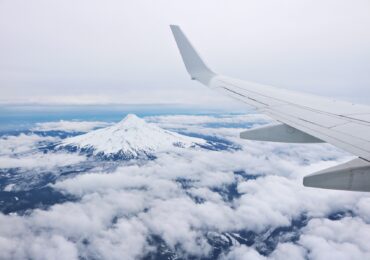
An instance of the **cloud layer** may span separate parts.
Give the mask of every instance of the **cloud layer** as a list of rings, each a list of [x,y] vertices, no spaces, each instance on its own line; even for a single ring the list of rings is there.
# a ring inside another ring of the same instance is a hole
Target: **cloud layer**
[[[179,24],[211,67],[217,72],[243,79],[331,96],[336,96],[369,102],[368,88],[370,81],[368,74],[370,59],[368,48],[370,44],[369,27],[369,1],[361,0],[351,3],[345,1],[325,0],[318,3],[307,0],[297,1],[285,0],[281,3],[239,0],[230,2],[205,0],[201,2],[192,0],[172,4],[165,0],[150,1],[146,0],[128,1],[109,0],[106,4],[96,0],[71,1],[15,0],[2,1],[0,11],[0,34],[2,38],[0,45],[0,84],[2,88],[1,102],[11,102],[67,104],[152,103],[178,103],[227,105],[227,99],[189,80],[169,28],[169,24]]]
[[[211,257],[214,252],[214,239],[218,238],[230,245],[218,257],[226,259],[329,259],[365,259],[369,257],[370,249],[368,245],[370,216],[369,195],[365,193],[310,189],[302,186],[302,178],[307,174],[346,161],[352,157],[327,144],[302,145],[276,144],[244,141],[237,138],[238,128],[232,124],[265,123],[265,117],[252,116],[199,117],[193,116],[151,117],[151,121],[172,128],[180,128],[186,132],[196,134],[207,133],[236,142],[242,149],[229,151],[219,151],[179,149],[158,154],[156,160],[137,163],[125,163],[108,172],[101,167],[95,167],[87,172],[59,179],[50,187],[65,194],[72,195],[78,200],[55,205],[45,209],[36,209],[25,215],[12,214],[8,215],[0,214],[0,254],[2,258],[63,259],[93,258],[116,259],[136,259],[161,250],[168,250],[179,257]],[[289,229],[270,239],[276,244],[271,251],[264,253],[265,240],[275,231],[282,228]],[[244,242],[243,232],[251,232],[255,237],[253,245]],[[303,225],[292,229],[294,221],[303,219]],[[222,129],[216,127],[213,123],[225,124]],[[66,162],[74,163],[73,158],[66,158]],[[18,136],[24,139],[33,137]]]

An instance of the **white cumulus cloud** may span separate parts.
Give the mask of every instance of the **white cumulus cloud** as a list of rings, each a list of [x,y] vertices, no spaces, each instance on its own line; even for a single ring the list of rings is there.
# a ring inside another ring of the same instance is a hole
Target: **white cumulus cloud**
[[[293,220],[305,217],[308,223],[292,231],[298,238],[294,241],[287,240],[288,235],[279,236],[276,247],[267,255],[259,251],[258,243],[251,246],[244,245],[233,238],[230,247],[220,257],[226,259],[334,259],[369,259],[370,249],[367,242],[370,238],[369,211],[369,197],[367,193],[312,189],[303,187],[302,179],[305,175],[350,159],[349,155],[327,144],[307,145],[273,144],[269,143],[244,141],[219,132],[217,136],[236,142],[242,149],[230,151],[212,151],[197,149],[179,149],[157,154],[157,159],[140,163],[132,162],[122,164],[110,172],[98,167],[87,172],[59,179],[50,187],[67,195],[73,195],[77,200],[54,205],[46,209],[36,209],[23,216],[0,214],[0,258],[33,258],[37,259],[52,258],[58,259],[64,250],[69,259],[84,258],[121,259],[137,259],[157,250],[152,241],[156,238],[179,257],[210,257],[213,247],[208,239],[210,234],[224,234],[227,238],[240,231],[254,232],[260,244],[275,228],[290,227]],[[56,154],[37,155],[34,163],[48,166],[78,163],[81,158],[76,155]],[[213,121],[208,117],[181,116],[183,123],[181,128],[188,128],[193,119],[199,122]],[[14,163],[33,166],[30,157],[24,156],[13,162],[7,157],[1,157],[4,165]],[[345,217],[337,220],[329,220],[328,215],[344,211]],[[152,121],[162,122],[170,118],[158,117]],[[171,124],[182,125],[173,116]],[[210,127],[205,123],[200,127],[202,132]],[[231,127],[232,132],[238,130]]]

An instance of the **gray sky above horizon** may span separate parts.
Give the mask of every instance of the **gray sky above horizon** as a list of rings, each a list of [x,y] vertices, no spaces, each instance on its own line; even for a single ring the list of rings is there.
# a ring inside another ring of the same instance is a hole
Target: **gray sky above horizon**
[[[203,87],[199,83],[190,81],[182,62],[169,28],[168,24],[179,24],[212,69],[220,73],[239,78],[296,90],[370,104],[370,28],[370,1],[336,1],[332,0],[316,1],[259,1],[255,0],[249,1],[171,1],[167,0],[147,1],[113,1],[83,0],[79,1],[21,0],[0,0],[0,81],[1,93],[0,102],[5,103],[94,104],[125,103],[150,103],[229,104],[233,102]]]

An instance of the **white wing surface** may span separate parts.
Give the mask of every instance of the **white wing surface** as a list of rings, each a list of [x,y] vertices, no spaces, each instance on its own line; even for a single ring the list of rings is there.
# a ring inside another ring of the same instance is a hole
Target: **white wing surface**
[[[281,123],[274,125],[246,131],[240,134],[243,139],[283,142],[308,143],[326,142],[336,146],[359,157],[348,163],[304,177],[304,185],[313,187],[361,191],[370,191],[370,106],[358,105],[347,102],[334,100],[307,94],[235,79],[214,73],[207,67],[179,27],[171,24],[171,29],[188,72],[192,78],[215,90],[219,91],[253,107],[258,111],[268,115]]]

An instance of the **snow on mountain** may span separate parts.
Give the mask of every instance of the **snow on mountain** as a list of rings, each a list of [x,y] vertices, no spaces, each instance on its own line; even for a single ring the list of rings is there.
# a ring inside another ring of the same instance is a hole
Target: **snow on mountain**
[[[163,129],[153,124],[148,123],[135,115],[129,114],[121,121],[109,127],[104,128],[92,131],[85,134],[65,139],[58,146],[59,149],[65,147],[71,150],[88,152],[95,155],[103,155],[104,157],[134,158],[153,155],[154,152],[163,151],[175,147],[181,147],[185,148],[194,147],[207,144],[204,139],[189,137]]]

